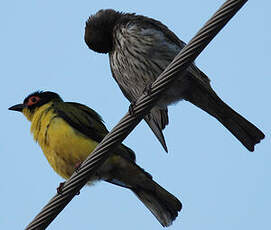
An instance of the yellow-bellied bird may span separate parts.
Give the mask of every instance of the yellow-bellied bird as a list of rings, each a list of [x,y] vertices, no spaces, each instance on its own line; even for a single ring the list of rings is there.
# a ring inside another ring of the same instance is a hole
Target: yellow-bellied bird
[[[78,164],[84,161],[108,132],[99,115],[95,111],[84,105],[73,102],[64,102],[59,95],[53,92],[46,91],[44,92],[36,92],[26,97],[23,103],[11,107],[8,109],[22,112],[31,123],[31,131],[35,139],[41,147],[51,167],[62,177],[66,179],[70,177]],[[154,181],[151,176],[135,163],[135,154],[131,149],[122,144],[120,144],[109,157],[90,179],[90,183],[97,180],[103,180],[132,190],[133,192],[153,214],[163,226],[169,226],[174,221],[182,207],[181,202],[174,196],[168,192]]]

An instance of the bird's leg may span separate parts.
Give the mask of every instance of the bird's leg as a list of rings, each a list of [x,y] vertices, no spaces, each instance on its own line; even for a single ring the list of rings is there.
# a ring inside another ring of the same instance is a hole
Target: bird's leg
[[[74,170],[75,168],[75,172],[78,172],[81,166],[82,162],[77,162],[75,165]]]
[[[149,97],[151,94],[151,87],[152,83],[147,83],[143,91],[143,93],[146,93]],[[132,117],[134,114],[134,107],[136,102],[135,101],[131,101],[131,103],[129,107],[129,113]]]
[[[57,189],[57,193],[58,195],[62,194],[62,192],[63,186],[65,182],[61,182],[57,188],[56,191]]]
[[[62,194],[62,190],[65,183],[66,182],[61,182],[57,188],[56,191],[57,189],[57,194],[60,195]],[[79,191],[75,194],[78,195],[80,194],[80,191]]]
[[[149,97],[151,94],[151,89],[152,83],[147,83],[143,91],[143,93],[146,93]],[[134,115],[134,111],[135,101],[131,101],[131,103],[129,107],[129,113],[132,117]]]
[[[145,92],[147,96],[150,96],[151,94],[151,89],[152,83],[147,83],[145,86],[144,91],[143,89],[144,94]]]
[[[130,115],[133,116],[134,114],[134,110],[135,102],[133,101],[131,101],[131,103],[129,107],[129,111],[128,109]]]

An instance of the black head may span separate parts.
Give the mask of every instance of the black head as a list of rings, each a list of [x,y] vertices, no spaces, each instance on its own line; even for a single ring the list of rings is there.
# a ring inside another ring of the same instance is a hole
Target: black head
[[[36,91],[25,98],[23,104],[18,104],[13,106],[8,109],[11,110],[22,112],[25,108],[29,110],[30,111],[34,111],[34,109],[43,105],[49,102],[54,100],[57,101],[62,101],[61,97],[57,94],[53,92],[47,91]]]
[[[108,9],[104,10],[100,10],[95,14],[89,17],[88,21],[86,22],[85,33],[84,39],[89,48],[95,51],[96,52],[103,53],[107,53],[111,51],[113,46],[113,31],[114,27],[117,23],[118,19],[120,19],[121,18],[123,14],[112,9]]]

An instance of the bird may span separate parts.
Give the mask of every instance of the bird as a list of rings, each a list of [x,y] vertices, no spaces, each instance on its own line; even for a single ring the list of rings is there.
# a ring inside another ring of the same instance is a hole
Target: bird
[[[64,102],[57,93],[49,91],[36,91],[25,98],[22,104],[17,104],[8,109],[15,111],[22,112],[27,119],[31,122],[31,131],[35,141],[37,141],[49,163],[56,173],[65,179],[68,179],[80,165],[102,140],[107,135],[108,131],[104,124],[100,115],[92,109],[82,104],[74,102]],[[152,179],[152,176],[135,163],[135,152],[121,143],[110,155],[108,159],[98,168],[94,175],[89,178],[89,184],[101,180],[129,189],[136,195],[158,220],[162,226],[166,227],[171,225],[178,215],[178,213],[182,208],[182,203],[173,195],[167,191]]]
[[[102,9],[90,16],[86,22],[85,29],[84,39],[88,47],[92,50],[99,53],[108,53],[111,71],[114,78],[125,97],[130,101],[132,106],[141,95],[149,90],[151,85],[187,43],[182,41],[165,25],[161,22],[152,18],[132,13],[119,12],[112,9]],[[169,124],[168,113],[168,106],[184,100],[189,102],[203,110],[215,118],[225,127],[250,151],[254,152],[254,146],[258,143],[265,137],[264,133],[234,110],[224,102],[220,98],[212,88],[208,76],[199,69],[194,62],[186,69],[184,75],[177,75],[173,84],[166,90],[158,101],[144,119],[152,130],[167,153],[168,151],[163,133],[163,129]]]

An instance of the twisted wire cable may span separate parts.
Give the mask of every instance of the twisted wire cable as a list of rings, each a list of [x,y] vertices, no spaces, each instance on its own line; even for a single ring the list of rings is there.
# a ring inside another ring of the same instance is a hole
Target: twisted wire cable
[[[45,229],[65,207],[87,182],[89,178],[95,171],[107,158],[114,148],[121,143],[149,111],[161,95],[174,81],[175,76],[180,75],[195,59],[206,46],[247,1],[248,0],[227,0],[212,17],[181,51],[161,74],[152,85],[150,91],[146,95],[144,94],[139,98],[133,107],[133,114],[127,113],[113,129],[106,136],[82,164],[79,170],[72,175],[65,183],[62,188],[62,193],[54,196],[26,228],[26,230],[37,230]]]

